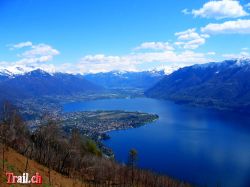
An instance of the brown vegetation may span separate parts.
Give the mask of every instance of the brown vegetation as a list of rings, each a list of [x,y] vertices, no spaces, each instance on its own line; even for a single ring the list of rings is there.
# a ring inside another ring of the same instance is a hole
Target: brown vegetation
[[[10,159],[10,154],[6,151],[8,147],[11,147],[21,154],[25,156],[26,160],[25,164],[21,167],[23,171],[34,171],[36,167],[32,168],[33,166],[34,160],[41,164],[47,168],[47,174],[45,174],[48,180],[48,184],[53,185],[56,178],[53,173],[56,171],[62,174],[66,177],[73,179],[79,182],[76,186],[80,186],[86,184],[90,186],[125,186],[134,186],[165,187],[180,187],[191,186],[165,176],[160,176],[148,171],[141,170],[135,168],[137,153],[135,150],[131,150],[129,157],[129,166],[119,164],[112,160],[104,156],[93,141],[88,138],[81,135],[78,130],[72,130],[70,137],[66,136],[65,134],[54,121],[46,120],[46,123],[34,132],[30,132],[15,108],[12,107],[9,103],[5,103],[1,114],[0,125],[0,134],[2,149],[2,171],[7,171],[6,160]],[[61,184],[61,186],[71,186],[66,184]]]
[[[28,162],[28,166],[26,165],[27,163],[27,157],[24,156],[18,153],[14,150],[12,148],[8,147],[5,152],[5,157],[6,159],[4,163],[5,163],[5,171],[12,172],[13,172],[17,175],[22,175],[23,172],[27,172],[31,175],[35,174],[37,171],[43,178],[43,185],[41,186],[52,187],[88,187],[88,184],[82,183],[81,181],[72,179],[59,173],[52,170],[51,173],[51,185],[49,185],[49,175],[48,173],[49,169],[33,160],[29,160]],[[6,183],[6,177],[5,172],[2,172],[2,166],[0,169],[1,174],[0,185],[2,187],[11,187],[11,185],[7,184]],[[37,187],[40,186],[35,184],[31,185],[27,185],[15,184],[14,187],[22,187],[26,186]],[[2,161],[2,156],[0,156],[0,160]]]

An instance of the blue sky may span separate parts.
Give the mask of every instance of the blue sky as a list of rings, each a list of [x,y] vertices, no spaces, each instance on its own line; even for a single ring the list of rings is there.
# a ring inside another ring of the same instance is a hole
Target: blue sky
[[[17,67],[29,69],[36,67],[52,70],[79,73],[119,70],[142,70],[156,68],[174,68],[189,65],[245,56],[249,58],[250,30],[250,6],[249,1],[223,0],[218,1],[198,0],[114,0],[25,0],[0,0],[0,31],[1,35],[0,46],[0,66],[12,70]]]

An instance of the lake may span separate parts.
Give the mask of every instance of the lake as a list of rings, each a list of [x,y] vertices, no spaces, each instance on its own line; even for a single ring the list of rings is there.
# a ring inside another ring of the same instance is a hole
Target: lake
[[[143,168],[167,175],[203,186],[214,186],[218,185],[221,187],[250,187],[250,116],[229,112],[218,111],[210,109],[192,107],[184,105],[179,105],[169,101],[159,100],[147,98],[137,98],[133,99],[109,99],[88,101],[65,104],[63,109],[68,112],[73,111],[100,110],[115,110],[138,111],[159,114],[159,120],[138,128],[132,129],[108,132],[111,138],[103,143],[114,151],[117,160],[122,163],[127,163],[128,151],[132,148],[138,149],[138,165]]]

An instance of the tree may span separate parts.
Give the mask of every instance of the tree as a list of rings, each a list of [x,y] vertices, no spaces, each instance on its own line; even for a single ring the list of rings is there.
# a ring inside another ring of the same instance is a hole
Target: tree
[[[129,152],[128,165],[132,172],[131,176],[132,184],[134,183],[134,174],[137,161],[137,159],[138,153],[136,149],[131,149]]]
[[[13,118],[14,110],[13,106],[7,101],[6,100],[3,104],[3,106],[0,111],[1,116],[0,123],[0,137],[2,145],[2,157],[3,162],[2,163],[2,168],[4,172],[5,154],[5,152],[6,146],[9,142],[13,140],[14,136],[17,133],[14,133],[14,128],[12,128],[13,126],[13,121],[15,121]]]
[[[88,139],[86,143],[87,149],[88,151],[93,154],[97,156],[102,156],[102,154],[98,147],[94,141],[89,139],[89,141]]]

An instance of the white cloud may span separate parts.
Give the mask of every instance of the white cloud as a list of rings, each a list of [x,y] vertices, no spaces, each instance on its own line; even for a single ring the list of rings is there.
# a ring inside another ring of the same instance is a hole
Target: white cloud
[[[59,51],[55,49],[49,45],[45,44],[36,44],[38,45],[33,45],[28,49],[22,53],[23,54],[18,55],[21,59],[17,61],[16,60],[16,64],[20,65],[31,64],[42,63],[47,62],[53,59],[53,57],[59,54]]]
[[[250,57],[250,53],[249,52],[245,52],[243,51],[239,54],[243,57],[249,58]]]
[[[16,49],[20,49],[25,48],[26,50],[21,54],[17,55],[23,59],[17,61],[17,63],[21,63],[22,64],[27,63],[46,62],[52,59],[53,59],[53,57],[59,54],[59,51],[55,49],[49,45],[45,44],[39,44],[35,45],[31,42],[29,41],[25,41],[27,42],[23,42],[12,45],[10,45],[11,49],[10,47],[11,50]],[[29,49],[26,49],[27,47]]]
[[[61,64],[63,65],[57,67],[57,70],[62,72],[73,73],[90,73],[107,72],[115,70],[134,71],[136,71],[136,62],[131,60],[129,57],[125,56],[107,56],[103,54],[98,54],[94,55],[87,55],[82,58],[81,58],[79,62],[74,64],[69,63]]]
[[[227,21],[223,23],[211,23],[202,28],[201,27],[201,31],[204,33],[211,34],[246,34],[250,34],[250,20],[248,19],[244,20],[238,19],[240,20],[232,21]]]
[[[20,55],[26,58],[32,58],[38,56],[54,56],[59,54],[59,51],[55,49],[49,45],[45,44],[37,44],[39,45],[34,45],[28,50],[21,54],[23,55]]]
[[[211,18],[219,19],[228,18],[237,18],[249,15],[240,4],[240,2],[235,0],[222,0],[218,1],[210,1],[204,4],[202,8],[196,10],[192,10],[192,14],[196,17]]]
[[[229,18],[237,18],[249,15],[244,9],[241,5],[239,1],[235,0],[222,0],[218,1],[210,1],[204,4],[202,8],[196,10],[192,10],[191,15],[192,13],[195,17],[212,18],[218,19]],[[187,9],[184,9],[184,14],[187,13],[189,13]]]
[[[28,41],[24,42],[23,42],[12,45],[9,45],[12,47],[9,49],[18,49],[26,47],[29,47],[33,45],[32,42]]]
[[[216,55],[216,52],[210,51],[212,52],[207,52],[207,55]]]
[[[198,39],[202,37],[205,38],[209,37],[210,36],[206,35],[201,34],[201,35],[197,33],[195,28],[191,28],[193,29],[189,29],[185,31],[175,33],[176,36],[178,36],[178,39],[181,40],[193,40]]]
[[[206,40],[209,36],[210,35],[204,34],[199,34],[197,33],[195,28],[194,28],[181,32],[180,32],[175,33],[175,36],[179,37],[177,39],[178,41],[174,43],[178,46],[180,46],[184,48],[185,49],[195,49],[199,47],[201,45],[205,44]]]
[[[116,70],[131,71],[135,71],[137,70],[136,65],[139,63],[129,56],[107,56],[103,54],[98,54],[96,55],[87,55],[83,57],[77,65],[77,66],[81,71],[82,72],[96,73],[97,72],[106,72]]]
[[[224,54],[221,56],[227,59],[231,59],[246,58],[250,58],[250,53],[248,52],[243,51],[238,54],[230,53],[232,54]]]
[[[117,70],[128,71],[139,71],[138,65],[142,65],[148,63],[163,63],[165,67],[169,66],[173,66],[175,64],[179,66],[192,65],[190,64],[203,63],[208,62],[213,60],[211,58],[207,58],[206,54],[200,53],[196,53],[192,51],[187,50],[179,53],[173,51],[169,51],[149,52],[136,53],[120,56],[107,56],[103,54],[91,55],[87,55],[82,58],[79,63],[72,65],[67,63],[60,67],[58,67],[60,71],[65,71],[69,73],[90,73],[105,72]]]
[[[166,50],[171,49],[165,46],[172,46],[165,42],[151,42],[150,45],[139,45],[145,47],[143,48],[151,49],[151,51],[132,51],[132,53],[124,55],[107,55],[101,54],[91,55],[87,55],[81,58],[79,62],[73,63],[66,63],[55,66],[53,63],[43,63],[52,60],[54,56],[59,54],[59,51],[50,46],[46,44],[42,44],[34,45],[19,55],[20,59],[14,62],[4,62],[0,63],[3,66],[8,69],[8,68],[17,73],[21,67],[25,72],[32,70],[36,68],[40,68],[50,72],[59,71],[59,72],[76,73],[89,73],[106,72],[115,70],[124,71],[139,71],[143,69],[142,67],[147,66],[146,64],[150,64],[151,68],[154,64],[158,65],[162,65],[167,68],[168,66],[170,70],[172,66],[181,67],[194,64],[201,63],[209,62],[210,61],[215,61],[209,57],[206,53],[199,53],[189,50],[176,51],[174,50]],[[190,39],[197,39],[191,34],[189,40]],[[162,44],[166,44],[163,47]]]
[[[244,6],[250,10],[250,3],[249,3]]]
[[[157,50],[174,50],[174,48],[168,43],[170,42],[145,42],[143,43],[139,46],[134,49],[137,50],[146,49]]]
[[[53,59],[53,56],[49,56],[49,55],[47,56],[34,57],[30,58],[22,58],[22,59],[15,62],[17,64],[24,64],[22,65],[29,64],[42,63],[47,62]]]
[[[207,54],[199,53],[194,52],[189,50],[185,50],[181,52],[176,52],[170,48],[161,46],[166,43],[166,46],[172,46],[168,43],[160,42],[145,42],[136,48],[145,49],[151,49],[151,51],[145,51],[135,52],[125,55],[117,56],[119,55],[107,55],[103,54],[87,55],[81,58],[79,62],[71,64],[72,63],[65,63],[61,65],[56,67],[56,71],[71,73],[89,73],[106,72],[118,70],[121,71],[140,71],[142,66],[149,63],[160,63],[166,68],[172,69],[171,66],[178,67],[182,67],[186,65],[190,65],[198,63],[203,63],[208,62],[214,60],[210,58],[207,58]]]
[[[235,54],[237,53],[223,54],[222,53],[222,57],[226,58],[227,59],[231,59],[246,58],[250,58],[250,51],[249,53],[248,48],[242,48],[240,52],[240,53]]]
[[[183,9],[182,12],[183,14],[187,15],[191,14],[190,10],[189,12],[188,9]]]
[[[23,42],[18,44],[12,45],[12,49],[20,49],[26,47],[25,49],[26,49],[23,53],[18,55],[19,59],[17,61],[9,62],[0,62],[0,69],[5,69],[12,72],[19,73],[31,71],[31,70],[39,68],[46,70],[50,72],[55,69],[55,68],[53,64],[46,64],[44,63],[50,61],[54,58],[53,57],[59,54],[59,51],[55,49],[51,46],[46,44],[39,44],[35,45],[30,42]]]

